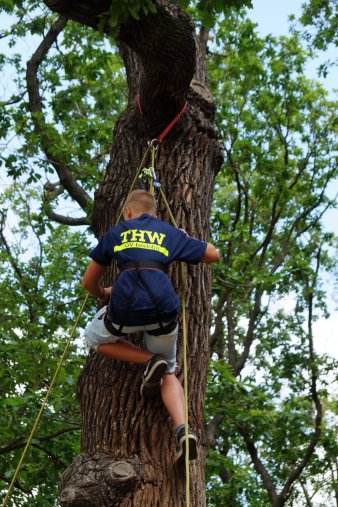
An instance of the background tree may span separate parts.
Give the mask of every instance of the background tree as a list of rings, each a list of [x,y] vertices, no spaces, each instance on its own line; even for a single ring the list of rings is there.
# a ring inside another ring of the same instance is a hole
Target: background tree
[[[85,255],[89,246],[86,232],[72,232],[64,225],[48,227],[48,236],[40,213],[34,210],[39,195],[32,187],[28,189],[16,183],[1,195],[0,256],[1,260],[0,279],[2,306],[2,317],[0,327],[2,364],[0,382],[2,395],[1,408],[1,473],[2,490],[8,487],[46,390],[54,373],[59,358],[63,350],[69,329],[69,323],[75,320],[83,295],[78,282],[85,265]],[[62,368],[58,381],[47,406],[42,420],[32,442],[32,447],[15,486],[15,505],[55,505],[55,487],[58,477],[78,450],[81,419],[75,396],[76,381],[86,353],[80,341],[72,345],[66,367]],[[18,220],[17,224],[9,228],[14,209]],[[34,489],[39,483],[39,491]]]
[[[336,364],[329,358],[316,356],[313,343],[313,320],[327,312],[320,274],[325,270],[332,271],[334,264],[329,252],[334,237],[323,230],[321,219],[327,209],[337,204],[326,196],[327,186],[337,177],[337,158],[332,156],[337,146],[337,130],[336,103],[330,102],[322,87],[304,78],[304,66],[307,57],[296,36],[278,40],[269,36],[264,42],[257,37],[250,22],[239,23],[235,21],[219,32],[218,47],[212,56],[218,77],[223,71],[226,76],[224,83],[214,82],[213,92],[220,96],[217,108],[226,154],[226,161],[217,181],[212,225],[218,245],[223,249],[222,261],[215,271],[214,330],[212,337],[212,349],[219,359],[212,366],[208,400],[209,408],[208,439],[213,449],[209,456],[210,491],[211,505],[283,505],[288,501],[297,505],[311,505],[305,493],[306,485],[301,492],[295,484],[307,467],[316,462],[318,467],[327,435],[325,426],[333,415],[330,409],[324,411],[323,406]],[[282,298],[293,298],[292,313],[275,305]],[[257,496],[257,482],[264,486]],[[331,496],[336,489],[332,482]]]

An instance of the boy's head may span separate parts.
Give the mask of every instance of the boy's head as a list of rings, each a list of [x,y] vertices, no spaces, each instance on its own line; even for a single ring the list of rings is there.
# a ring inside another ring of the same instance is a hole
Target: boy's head
[[[125,220],[137,217],[145,213],[150,214],[148,215],[156,216],[156,201],[154,195],[146,191],[142,190],[134,190],[130,194],[125,203],[123,210],[123,215]]]

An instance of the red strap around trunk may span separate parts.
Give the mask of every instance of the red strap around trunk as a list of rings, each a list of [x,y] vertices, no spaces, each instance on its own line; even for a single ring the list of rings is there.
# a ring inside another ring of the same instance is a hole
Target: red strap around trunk
[[[168,125],[164,130],[158,137],[156,140],[160,144],[168,133],[179,120],[184,113],[186,109],[187,105],[187,102],[185,102],[181,110],[180,111]],[[138,94],[138,104],[141,115],[143,115],[143,111],[141,106],[140,97]]]

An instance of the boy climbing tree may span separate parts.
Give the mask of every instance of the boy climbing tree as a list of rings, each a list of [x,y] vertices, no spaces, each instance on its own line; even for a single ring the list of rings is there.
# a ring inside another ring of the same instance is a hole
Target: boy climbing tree
[[[176,260],[195,264],[201,261],[206,263],[219,262],[220,256],[214,245],[189,237],[183,230],[177,229],[156,218],[156,201],[152,194],[143,190],[135,190],[130,195],[125,204],[123,211],[124,221],[109,230],[101,239],[90,255],[92,259],[83,277],[82,284],[92,296],[97,297],[101,308],[87,328],[85,334],[88,345],[98,353],[117,360],[143,365],[143,378],[139,394],[147,398],[159,393],[174,425],[178,448],[178,458],[184,456],[186,442],[185,425],[185,403],[183,389],[175,374],[176,362],[176,347],[178,332],[179,301],[167,273],[170,263]],[[101,277],[114,258],[116,260],[120,273],[113,287],[104,288],[100,283]],[[143,330],[145,348],[139,348],[126,340],[127,334]],[[188,436],[189,446],[189,459],[197,459],[197,439],[193,430],[189,428]]]

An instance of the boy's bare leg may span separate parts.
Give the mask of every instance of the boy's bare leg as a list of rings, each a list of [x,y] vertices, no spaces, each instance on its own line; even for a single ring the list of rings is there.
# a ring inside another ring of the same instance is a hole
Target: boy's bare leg
[[[161,391],[163,402],[167,409],[174,425],[176,439],[178,446],[177,460],[181,461],[186,455],[186,446],[188,441],[189,453],[189,460],[195,460],[198,456],[198,442],[195,434],[189,427],[188,432],[188,438],[186,438],[185,429],[185,401],[183,389],[175,374],[165,374],[163,377],[163,381]]]
[[[172,420],[174,427],[177,427],[185,423],[185,402],[183,389],[175,374],[167,374],[169,373],[163,375],[163,381],[161,387],[161,394],[163,402]],[[132,344],[127,342],[119,341],[115,343],[110,343],[99,345],[96,352],[114,359],[138,364],[142,364],[149,360],[154,354],[144,349],[139,348]]]
[[[161,394],[163,402],[172,420],[174,427],[177,427],[185,423],[185,401],[183,389],[180,383],[175,374],[165,374],[163,377],[163,382],[161,388]]]
[[[119,341],[114,343],[109,343],[103,344],[98,346],[97,351],[98,353],[109,357],[113,359],[138,364],[142,364],[149,360],[154,354],[144,349],[142,349],[130,343]]]

